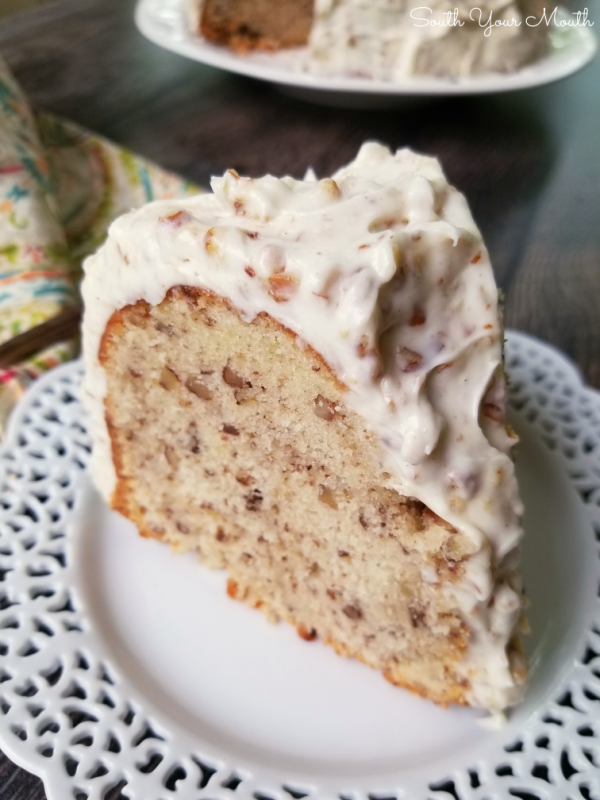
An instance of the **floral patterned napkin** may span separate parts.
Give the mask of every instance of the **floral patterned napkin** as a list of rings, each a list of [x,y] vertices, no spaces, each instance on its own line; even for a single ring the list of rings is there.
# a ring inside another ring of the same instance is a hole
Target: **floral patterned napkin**
[[[197,187],[148,161],[72,123],[44,114],[34,117],[22,91],[0,57],[0,344],[56,315],[69,304],[77,303],[82,259],[97,248],[104,240],[109,224],[119,215],[151,200],[185,196],[200,191]],[[0,433],[13,406],[28,384],[45,371],[78,355],[78,341],[72,340],[47,348],[28,361],[0,371]]]

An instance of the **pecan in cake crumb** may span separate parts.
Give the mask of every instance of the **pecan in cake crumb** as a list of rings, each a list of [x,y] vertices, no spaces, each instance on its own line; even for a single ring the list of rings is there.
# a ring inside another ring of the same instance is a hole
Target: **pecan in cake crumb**
[[[198,397],[204,400],[211,400],[213,395],[208,387],[196,378],[192,377],[187,380],[185,385],[188,390]]]
[[[331,421],[336,416],[336,407],[334,403],[319,394],[314,401],[315,405],[314,412],[318,417],[327,421]]]
[[[166,366],[162,368],[159,380],[159,384],[166,390],[170,391],[177,387],[179,383],[179,379],[174,371]]]
[[[349,604],[343,607],[342,611],[347,617],[353,620],[357,620],[362,619],[363,615],[362,611],[358,605]]]
[[[225,433],[230,435],[237,436],[239,435],[239,431],[235,426],[228,424],[224,423],[222,426],[221,430]]]
[[[247,381],[242,377],[227,364],[222,371],[222,377],[226,384],[234,388],[251,388],[252,384],[248,381]]]
[[[332,508],[337,510],[338,506],[334,496],[331,490],[324,486],[320,486],[319,497],[319,501],[327,505]]]
[[[245,496],[246,502],[246,506],[247,510],[254,511],[260,510],[263,501],[263,497],[261,492],[259,489],[255,488],[252,492]]]
[[[417,603],[412,603],[414,604],[409,604],[408,609],[411,621],[412,628],[417,628],[425,626],[425,617],[426,615],[425,608],[421,605]]]

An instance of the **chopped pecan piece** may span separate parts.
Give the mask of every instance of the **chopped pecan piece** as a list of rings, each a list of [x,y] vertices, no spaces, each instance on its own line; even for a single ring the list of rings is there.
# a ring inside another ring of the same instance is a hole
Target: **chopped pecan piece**
[[[420,326],[424,324],[426,320],[425,314],[422,308],[418,306],[415,306],[410,321],[409,319],[409,324],[411,327]]]
[[[175,372],[171,368],[164,366],[161,371],[159,380],[159,384],[165,389],[170,391],[176,388],[179,384],[179,380]]]
[[[214,229],[212,228],[207,231],[204,238],[204,242],[206,251],[209,255],[213,255],[219,250],[214,239]]]
[[[167,461],[172,468],[176,469],[180,463],[181,459],[177,451],[172,447],[166,444],[165,449],[165,456]]]
[[[188,390],[198,397],[204,400],[211,400],[213,395],[209,388],[204,384],[196,378],[191,377],[187,380],[185,385]]]
[[[402,346],[397,353],[397,361],[401,371],[409,373],[419,370],[423,365],[423,360],[421,355],[410,349]]]
[[[354,604],[355,605],[350,604],[343,607],[342,611],[347,617],[353,620],[357,620],[362,619],[363,615],[362,611],[358,605]]]
[[[321,485],[319,493],[319,501],[325,504],[334,509],[338,509],[338,506],[334,496],[330,489]]]
[[[293,298],[299,288],[299,283],[297,279],[292,276],[282,273],[277,273],[270,276],[268,280],[269,287],[268,288],[269,295],[277,302],[286,302]]]
[[[331,178],[323,178],[319,183],[319,187],[325,190],[325,192],[335,199],[339,198],[341,194],[339,187],[335,180]]]
[[[245,496],[246,502],[246,509],[250,511],[259,511],[262,505],[263,497],[261,491],[256,487],[252,492]]]
[[[300,637],[306,641],[314,641],[317,637],[317,632],[315,628],[308,629],[302,625],[297,626],[297,632]]]
[[[181,210],[168,215],[169,216],[159,218],[159,222],[172,228],[178,228],[189,221],[191,218],[189,214],[185,211]]]
[[[248,381],[247,381],[236,372],[227,364],[223,370],[222,377],[226,384],[234,388],[251,388],[252,384]]]
[[[369,341],[367,336],[363,335],[357,348],[357,350],[359,357],[364,358],[367,354],[369,349],[368,344],[369,346]]]
[[[415,628],[424,627],[425,625],[426,610],[421,604],[413,603],[408,605],[408,609],[412,627]]]
[[[318,417],[327,421],[333,420],[336,414],[336,407],[333,402],[325,398],[320,393],[315,399],[315,413]]]

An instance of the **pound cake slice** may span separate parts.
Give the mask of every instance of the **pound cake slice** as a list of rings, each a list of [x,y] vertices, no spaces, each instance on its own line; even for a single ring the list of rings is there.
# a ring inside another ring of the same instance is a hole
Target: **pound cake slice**
[[[84,392],[94,442],[93,477],[110,505],[135,522],[141,533],[169,543],[176,551],[196,550],[204,564],[228,570],[228,594],[295,626],[305,640],[320,638],[342,655],[354,657],[383,672],[389,681],[438,702],[501,709],[521,699],[526,669],[520,646],[523,598],[517,568],[522,509],[510,453],[516,439],[505,421],[505,385],[498,297],[487,253],[463,196],[447,184],[437,160],[368,142],[351,164],[325,180],[245,179],[232,170],[212,181],[213,192],[187,200],[154,202],[115,221],[105,245],[85,263]]]

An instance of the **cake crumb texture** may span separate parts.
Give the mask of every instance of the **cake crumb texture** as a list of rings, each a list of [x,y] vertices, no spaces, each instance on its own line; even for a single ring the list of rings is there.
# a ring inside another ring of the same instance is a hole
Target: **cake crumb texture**
[[[200,33],[211,41],[228,46],[241,53],[256,49],[271,50],[304,45],[307,43],[313,17],[313,0],[278,0],[274,3],[270,0],[205,0],[200,19]]]
[[[204,289],[176,286],[155,307],[142,300],[114,312],[102,340],[99,359],[107,378],[105,409],[117,479],[112,506],[136,523],[142,534],[170,543],[178,552],[196,550],[205,565],[228,570],[228,595],[263,611],[270,619],[291,622],[304,640],[322,639],[342,655],[353,657],[381,671],[387,680],[444,705],[468,703],[469,681],[457,666],[466,658],[471,631],[445,588],[460,580],[477,544],[415,499],[401,496],[389,486],[389,475],[382,470],[380,442],[345,401],[347,391],[318,354],[265,312],[246,323],[228,301]]]

